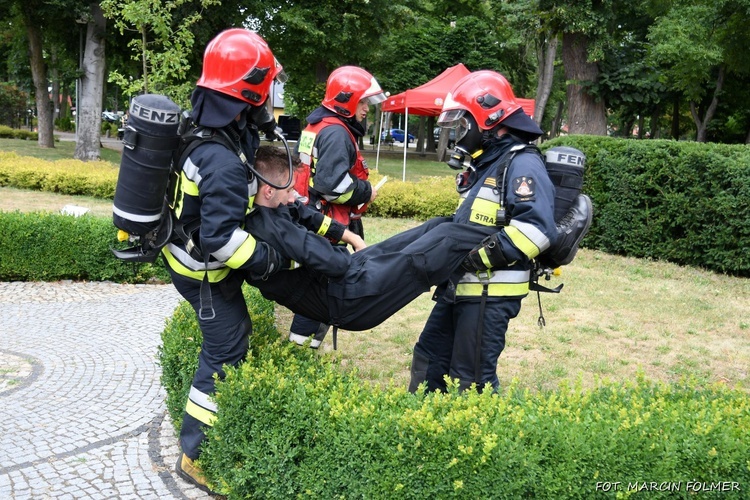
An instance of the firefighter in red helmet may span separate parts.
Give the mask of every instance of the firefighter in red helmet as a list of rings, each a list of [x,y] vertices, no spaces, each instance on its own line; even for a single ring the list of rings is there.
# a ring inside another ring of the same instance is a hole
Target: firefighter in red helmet
[[[462,391],[475,384],[479,390],[487,383],[495,390],[499,384],[496,372],[498,358],[504,347],[508,322],[520,312],[522,298],[528,295],[532,260],[551,246],[557,237],[554,215],[554,188],[538,150],[529,144],[543,133],[516,101],[512,88],[503,76],[493,71],[477,71],[466,76],[456,83],[446,97],[437,125],[455,129],[456,145],[449,165],[461,169],[467,156],[471,165],[457,176],[457,188],[460,195],[459,204],[453,218],[454,222],[496,229],[464,259],[463,269],[437,289],[433,298],[436,303],[414,348],[409,390],[416,391],[424,381],[428,391],[445,390],[445,375],[457,380]]]
[[[377,196],[377,192],[368,180],[368,168],[358,146],[359,138],[365,134],[363,122],[366,118],[370,105],[382,102],[386,97],[374,76],[360,67],[344,66],[332,71],[327,81],[325,95],[320,106],[306,118],[308,124],[302,133],[298,145],[298,152],[305,174],[298,176],[296,190],[309,205],[343,224],[354,233],[364,238],[361,217],[371,201]],[[302,345],[312,336],[310,346],[317,349],[328,330],[329,326],[296,314],[290,328],[290,340]]]
[[[266,132],[275,129],[275,122],[265,106],[274,79],[286,79],[281,66],[262,37],[246,29],[228,29],[209,41],[204,54],[202,73],[192,94],[191,130],[183,136],[183,148],[180,152],[181,175],[174,196],[175,229],[171,241],[161,250],[175,287],[196,311],[203,338],[198,364],[191,386],[180,433],[181,453],[175,469],[181,477],[205,491],[209,491],[204,474],[194,461],[199,457],[205,427],[214,424],[216,407],[212,398],[215,388],[215,376],[224,377],[223,365],[236,365],[245,358],[252,329],[251,320],[241,290],[244,276],[265,277],[279,270],[282,259],[276,250],[257,240],[245,230],[245,216],[252,208],[257,189],[257,179],[249,167],[260,144],[259,131]]]

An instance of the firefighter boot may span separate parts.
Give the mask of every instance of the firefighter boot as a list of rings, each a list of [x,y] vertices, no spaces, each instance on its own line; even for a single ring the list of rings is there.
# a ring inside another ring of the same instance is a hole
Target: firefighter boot
[[[328,331],[331,326],[321,323],[315,333],[311,335],[304,335],[291,332],[290,331],[289,340],[299,345],[304,345],[307,340],[310,339],[310,343],[309,347],[315,349],[319,348]]]
[[[410,373],[410,381],[408,391],[412,393],[416,393],[422,383],[426,381],[427,377],[427,372],[429,365],[429,358],[418,351],[419,347],[415,345]]]
[[[591,225],[593,217],[593,209],[591,200],[586,194],[579,194],[576,199],[573,205],[568,212],[557,224],[557,240],[549,252],[545,257],[553,260],[556,267],[566,265],[573,261],[577,253],[579,244],[587,233]]]
[[[206,478],[201,468],[196,465],[193,460],[188,457],[183,453],[181,453],[175,466],[176,473],[184,480],[190,484],[207,493],[213,495],[219,495],[208,487]]]

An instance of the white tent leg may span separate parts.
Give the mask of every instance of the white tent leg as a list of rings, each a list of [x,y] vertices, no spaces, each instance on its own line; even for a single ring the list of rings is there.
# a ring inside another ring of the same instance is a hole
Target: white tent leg
[[[383,129],[383,122],[384,112],[381,105],[381,114],[379,126],[379,130],[377,131],[377,135],[375,138],[377,144],[376,161],[375,170],[378,171],[379,161],[379,157],[381,141],[381,137]]]
[[[403,164],[403,168],[402,181],[405,182],[406,180],[406,162],[408,143],[408,106],[405,110],[404,136],[404,147]]]

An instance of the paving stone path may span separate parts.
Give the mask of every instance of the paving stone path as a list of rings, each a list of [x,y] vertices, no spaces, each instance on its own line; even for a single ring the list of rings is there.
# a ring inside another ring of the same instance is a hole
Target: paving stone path
[[[177,477],[173,469],[178,453],[177,441],[167,414],[157,358],[161,330],[181,298],[171,285],[125,285],[110,283],[84,283],[65,281],[50,283],[0,282],[0,421],[4,424],[0,437],[0,499],[118,499],[211,498]]]

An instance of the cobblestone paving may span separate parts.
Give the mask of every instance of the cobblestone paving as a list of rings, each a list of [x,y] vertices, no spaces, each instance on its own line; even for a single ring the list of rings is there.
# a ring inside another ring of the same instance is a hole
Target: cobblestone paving
[[[4,423],[0,437],[0,499],[102,499],[211,498],[176,477],[173,469],[178,453],[177,441],[164,405],[165,394],[160,384],[160,369],[156,362],[160,333],[180,298],[171,285],[123,285],[111,283],[83,283],[66,281],[53,283],[0,283],[0,420]]]

